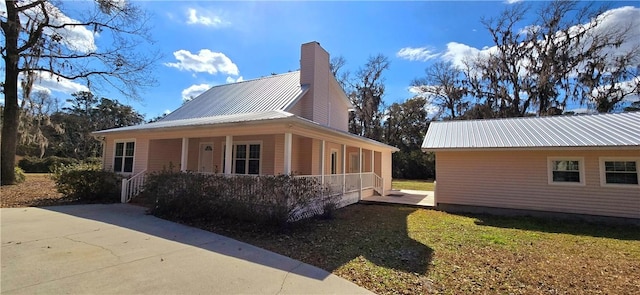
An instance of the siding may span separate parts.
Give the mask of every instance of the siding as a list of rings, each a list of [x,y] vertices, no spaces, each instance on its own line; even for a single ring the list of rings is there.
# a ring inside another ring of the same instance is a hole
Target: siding
[[[346,103],[343,90],[340,89],[341,86],[338,83],[334,78],[330,77],[330,95],[329,99],[330,103],[330,112],[328,115],[329,126],[336,129],[343,131],[348,132],[349,105]]]
[[[273,174],[275,175],[284,173],[284,134],[276,134],[278,135],[274,135],[274,146],[273,153],[274,151],[273,166],[274,167]]]
[[[177,139],[172,139],[150,140],[148,151],[149,156],[148,161],[148,172],[159,171],[172,167],[173,171],[179,171],[181,166],[182,138]]]
[[[328,115],[329,111],[328,107],[329,103],[328,99],[329,95],[329,78],[331,74],[329,68],[329,54],[316,42],[311,42],[302,45],[301,49],[300,72],[300,84],[305,85],[305,84],[312,85],[302,101],[308,96],[310,103],[304,102],[302,105],[304,117],[323,125],[328,126]]]
[[[380,176],[384,179],[384,184],[383,191],[386,195],[392,188],[392,153],[389,151],[382,151],[381,154],[382,172]]]
[[[572,151],[482,151],[436,152],[437,186],[436,203],[466,205],[559,212],[621,217],[640,218],[640,186],[627,188],[600,186],[600,176],[599,157],[640,157],[640,150],[618,150],[584,151],[574,150]],[[585,186],[548,184],[548,157],[584,157]]]
[[[296,136],[294,134],[292,145],[292,172],[297,175],[312,175],[313,159],[313,152],[312,139],[304,137]]]

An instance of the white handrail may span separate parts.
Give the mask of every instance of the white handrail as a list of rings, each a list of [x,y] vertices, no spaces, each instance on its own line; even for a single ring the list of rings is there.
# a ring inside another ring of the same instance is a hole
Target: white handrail
[[[127,179],[122,179],[121,192],[121,203],[127,203],[135,196],[142,192],[143,188],[146,178],[146,170],[144,170]]]
[[[294,177],[307,178],[314,178],[321,182],[324,175],[324,184],[327,184],[336,191],[342,190],[344,192],[351,192],[369,188],[373,188],[378,194],[383,195],[384,179],[373,172],[364,172],[362,173],[330,174],[322,175],[297,175]]]

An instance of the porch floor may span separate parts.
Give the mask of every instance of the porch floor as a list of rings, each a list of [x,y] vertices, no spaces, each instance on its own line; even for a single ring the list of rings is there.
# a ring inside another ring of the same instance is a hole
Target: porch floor
[[[387,203],[400,204],[424,207],[434,207],[434,191],[403,190],[393,190],[386,196],[375,196],[365,197],[361,199],[361,202],[366,203]]]

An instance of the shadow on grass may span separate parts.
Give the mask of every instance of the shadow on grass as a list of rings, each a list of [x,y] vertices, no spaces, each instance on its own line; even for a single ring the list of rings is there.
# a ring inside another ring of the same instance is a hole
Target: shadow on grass
[[[489,226],[503,228],[510,228],[551,233],[560,233],[565,234],[596,237],[609,238],[621,240],[640,240],[640,226],[619,224],[606,224],[579,220],[522,216],[505,216],[481,214],[459,214],[476,219],[475,224],[483,226]]]
[[[257,227],[240,227],[236,224],[232,225],[216,224],[210,226],[210,230],[247,242],[316,266],[331,272],[345,265],[350,264],[349,268],[360,268],[358,272],[367,272],[368,262],[387,269],[409,273],[418,273],[423,274],[427,272],[433,255],[433,249],[410,238],[407,226],[407,217],[418,209],[407,207],[396,207],[390,211],[388,206],[372,205],[352,205],[339,210],[333,220],[314,219],[305,221],[287,230],[278,232],[266,232]]]

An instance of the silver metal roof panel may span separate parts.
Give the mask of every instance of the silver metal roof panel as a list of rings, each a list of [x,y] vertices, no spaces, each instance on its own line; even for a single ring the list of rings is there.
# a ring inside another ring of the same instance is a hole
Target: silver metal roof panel
[[[257,79],[216,86],[211,88],[168,115],[160,121],[169,121],[247,113],[254,113],[277,110],[285,110],[308,90],[308,85],[300,85],[300,71],[293,72],[265,77]]]
[[[541,117],[531,117],[481,120],[431,122],[429,128],[422,145],[422,149],[464,149],[487,148],[537,148],[560,147],[611,147],[615,146],[640,147],[640,112],[633,112],[629,113],[567,116]]]
[[[286,118],[295,116],[292,114],[284,111],[272,110],[272,111],[226,115],[210,117],[205,117],[175,120],[163,120],[151,123],[125,127],[104,130],[93,132],[95,134],[103,134],[119,132],[150,130],[154,130],[166,128],[205,126],[222,124],[269,120]]]

